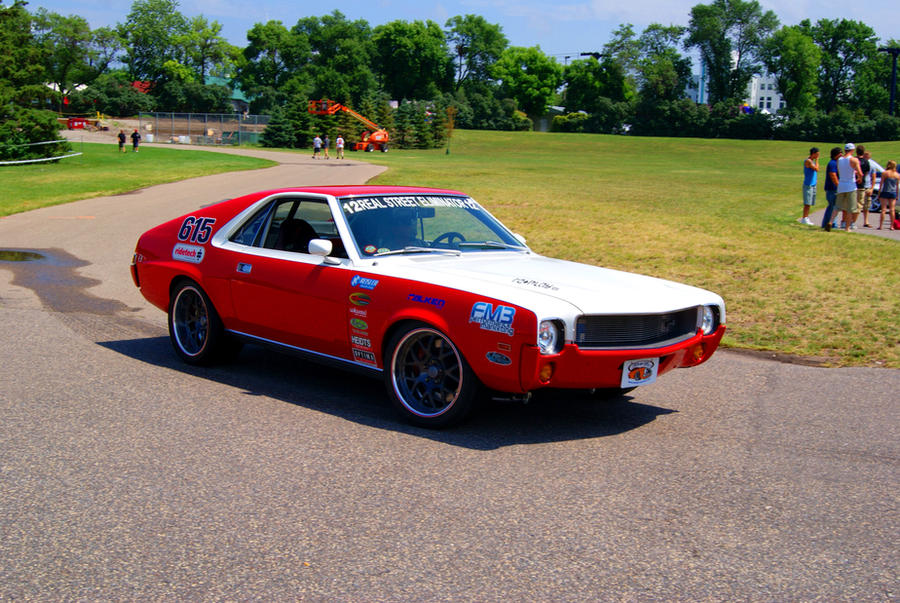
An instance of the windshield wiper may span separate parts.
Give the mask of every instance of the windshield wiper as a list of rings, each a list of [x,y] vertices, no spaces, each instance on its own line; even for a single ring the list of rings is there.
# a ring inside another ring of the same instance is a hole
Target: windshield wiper
[[[472,247],[494,249],[525,249],[521,246],[508,244],[491,240],[479,242],[463,242],[459,243],[459,247]]]
[[[436,248],[413,246],[407,246],[402,249],[393,250],[376,253],[373,257],[380,257],[390,255],[421,253],[442,253],[454,255],[462,255],[459,250],[452,249]]]

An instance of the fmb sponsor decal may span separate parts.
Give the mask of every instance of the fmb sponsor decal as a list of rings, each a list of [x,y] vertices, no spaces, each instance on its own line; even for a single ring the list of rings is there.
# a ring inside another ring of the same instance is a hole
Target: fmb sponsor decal
[[[205,252],[204,248],[200,246],[180,243],[174,246],[172,254],[173,259],[176,260],[198,264],[202,262]]]
[[[355,306],[368,306],[371,302],[371,296],[365,293],[361,292],[353,292],[349,297],[350,302]]]
[[[363,289],[370,290],[374,290],[378,284],[380,280],[364,277],[360,275],[354,275],[351,280],[351,286]]]
[[[512,326],[516,310],[515,308],[501,305],[494,308],[492,303],[484,302],[477,302],[473,304],[468,323],[479,323],[481,329],[505,334],[511,336],[515,333]]]

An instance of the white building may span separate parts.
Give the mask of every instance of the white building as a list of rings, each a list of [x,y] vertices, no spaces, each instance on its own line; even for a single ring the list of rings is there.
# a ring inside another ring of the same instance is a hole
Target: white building
[[[778,91],[774,76],[767,74],[765,75],[754,75],[751,80],[748,89],[746,101],[748,105],[758,111],[769,113],[776,113],[782,109],[785,108],[786,104],[782,96]]]

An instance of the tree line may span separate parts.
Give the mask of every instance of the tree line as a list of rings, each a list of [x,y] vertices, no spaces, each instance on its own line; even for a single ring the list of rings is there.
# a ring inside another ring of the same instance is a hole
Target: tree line
[[[302,18],[290,27],[277,20],[254,24],[246,33],[247,45],[239,48],[223,39],[219,22],[181,14],[177,0],[134,0],[124,23],[93,29],[78,15],[63,16],[40,8],[31,14],[22,0],[0,10],[0,137],[20,137],[30,128],[12,125],[16,119],[44,123],[50,118],[37,115],[46,106],[60,112],[132,115],[142,111],[231,112],[232,87],[238,87],[250,100],[250,112],[273,115],[280,145],[306,146],[315,131],[342,121],[346,116],[316,117],[306,113],[306,99],[332,98],[389,127],[401,147],[442,145],[450,124],[471,129],[527,130],[552,107],[562,108],[550,126],[561,131],[680,136],[838,140],[900,138],[900,120],[887,115],[891,63],[871,26],[843,18],[783,26],[773,11],[764,11],[756,0],[718,0],[693,6],[687,27],[651,24],[638,34],[630,24],[621,25],[599,51],[562,65],[539,47],[511,47],[500,26],[473,14],[454,16],[443,23],[398,20],[373,27],[364,20],[351,20],[336,10],[323,16]],[[775,116],[741,109],[751,76],[771,72],[787,106]],[[698,104],[685,97],[696,70],[691,55],[700,56],[708,81],[708,103]],[[400,101],[393,110],[387,101]]]

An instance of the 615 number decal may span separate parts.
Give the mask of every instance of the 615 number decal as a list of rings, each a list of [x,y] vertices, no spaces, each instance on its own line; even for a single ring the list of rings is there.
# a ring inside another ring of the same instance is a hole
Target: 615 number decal
[[[204,217],[198,218],[191,216],[185,218],[178,233],[178,240],[204,244],[209,240],[212,234],[212,225],[217,221],[213,218]]]

